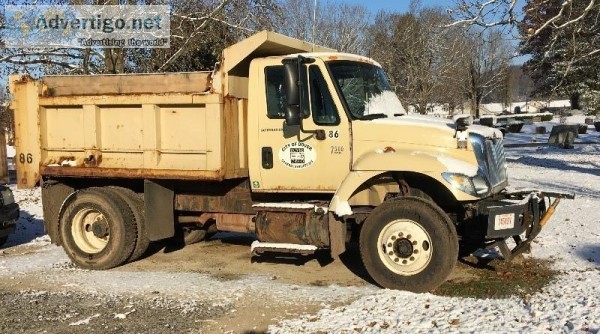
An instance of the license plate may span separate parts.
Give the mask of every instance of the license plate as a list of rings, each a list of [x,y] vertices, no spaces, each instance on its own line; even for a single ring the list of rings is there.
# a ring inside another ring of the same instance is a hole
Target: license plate
[[[503,230],[510,229],[514,228],[515,220],[515,215],[512,213],[509,213],[505,214],[500,214],[495,216],[495,230]]]

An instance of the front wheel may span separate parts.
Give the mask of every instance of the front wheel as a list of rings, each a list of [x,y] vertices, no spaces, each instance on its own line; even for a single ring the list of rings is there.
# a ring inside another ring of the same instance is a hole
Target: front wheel
[[[415,292],[424,292],[436,288],[444,282],[453,270],[458,257],[458,240],[454,226],[444,212],[432,202],[417,197],[404,197],[393,201],[385,202],[373,210],[364,223],[360,236],[360,252],[365,267],[375,282],[385,288],[407,290]]]

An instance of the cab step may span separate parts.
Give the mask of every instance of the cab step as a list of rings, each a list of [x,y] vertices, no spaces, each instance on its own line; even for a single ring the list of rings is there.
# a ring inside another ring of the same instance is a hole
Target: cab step
[[[309,255],[314,254],[318,247],[313,245],[308,245],[285,243],[279,243],[261,242],[257,240],[251,244],[251,255],[260,255],[264,253],[288,253],[305,255]]]

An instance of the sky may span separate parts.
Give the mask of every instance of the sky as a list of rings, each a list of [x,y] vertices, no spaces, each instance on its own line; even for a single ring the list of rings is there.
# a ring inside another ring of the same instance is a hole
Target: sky
[[[365,6],[370,9],[373,13],[377,13],[380,10],[404,12],[408,11],[410,2],[410,0],[366,0],[368,1],[360,0],[341,0],[344,2],[351,4],[361,5]],[[453,0],[422,0],[422,7],[431,7],[438,6],[444,8],[451,8],[455,5]]]

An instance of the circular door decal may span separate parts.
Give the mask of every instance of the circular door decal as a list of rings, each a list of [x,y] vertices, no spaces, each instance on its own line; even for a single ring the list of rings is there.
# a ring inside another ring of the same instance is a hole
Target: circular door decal
[[[285,145],[279,151],[279,158],[281,162],[289,168],[300,169],[306,168],[312,165],[316,160],[316,150],[310,145],[306,143],[300,142],[293,142]]]

